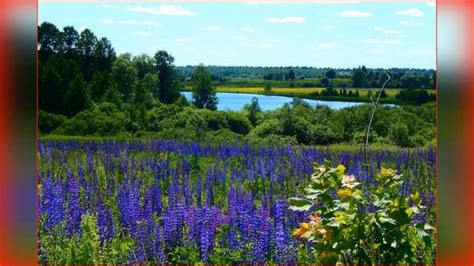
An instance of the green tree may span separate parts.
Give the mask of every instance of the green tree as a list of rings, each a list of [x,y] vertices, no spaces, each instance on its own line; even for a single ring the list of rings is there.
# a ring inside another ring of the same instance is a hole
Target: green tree
[[[144,104],[145,106],[150,107],[152,102],[153,96],[154,95],[158,95],[158,91],[159,79],[157,74],[155,73],[147,73],[144,77],[143,79],[137,81],[135,90],[134,99],[133,98],[134,102],[135,105],[139,105]]]
[[[336,71],[333,69],[328,70],[325,74],[326,78],[331,79],[332,79],[336,77]]]
[[[64,101],[66,110],[66,115],[71,116],[76,114],[81,111],[85,110],[91,107],[92,103],[91,98],[89,92],[89,88],[87,84],[81,74],[77,74],[72,80],[69,85],[69,88],[64,97]]]
[[[198,108],[204,108],[212,110],[217,110],[217,99],[215,90],[212,86],[212,82],[210,73],[204,65],[201,64],[194,69],[192,79],[193,83],[192,87],[193,97],[193,104]]]
[[[65,53],[68,58],[72,58],[76,56],[77,54],[77,49],[76,51],[78,41],[79,39],[79,33],[71,26],[65,26],[63,29],[63,35],[64,51]]]
[[[408,127],[404,124],[399,122],[390,126],[389,133],[389,137],[393,142],[396,145],[402,147],[407,147],[411,146],[410,136]]]
[[[321,79],[321,85],[325,87],[329,87],[330,86],[330,82],[328,78],[325,77]]]
[[[116,54],[115,51],[110,42],[107,38],[101,38],[96,44],[94,48],[94,53],[93,60],[94,70],[97,71],[101,71],[110,70],[111,67],[116,58]]]
[[[290,80],[294,80],[295,78],[295,73],[293,69],[290,69],[288,73],[288,79]]]
[[[155,61],[154,58],[149,56],[146,54],[142,54],[138,56],[135,56],[132,60],[133,63],[138,73],[138,78],[143,79],[146,74],[154,72],[155,68],[154,63],[155,65]]]
[[[97,42],[97,38],[93,32],[88,29],[86,29],[81,32],[77,43],[77,47],[78,53],[82,58],[81,71],[84,75],[84,79],[88,82],[92,79],[92,76],[96,69],[93,66],[93,61],[94,53]]]
[[[127,102],[132,99],[133,93],[133,88],[134,88],[137,76],[137,71],[131,62],[129,54],[121,54],[117,59],[112,66],[112,79],[114,83],[124,102]]]
[[[59,51],[62,42],[61,39],[61,33],[54,24],[47,22],[43,22],[38,28],[38,32],[39,54],[42,59],[46,59],[51,53],[55,53]]]
[[[366,72],[360,69],[357,69],[353,71],[353,78],[352,76],[353,82],[353,86],[357,88],[362,88],[367,86],[367,76]]]
[[[244,107],[244,111],[247,113],[247,117],[253,126],[256,126],[257,124],[258,119],[260,112],[261,114],[261,109],[258,102],[258,98],[257,97],[253,97],[251,100],[250,104],[246,104]]]
[[[174,59],[171,55],[165,51],[161,50],[156,53],[154,57],[156,62],[156,69],[159,74],[159,100],[164,103],[172,103],[176,101],[180,96],[179,90],[180,84],[178,77],[173,65]]]

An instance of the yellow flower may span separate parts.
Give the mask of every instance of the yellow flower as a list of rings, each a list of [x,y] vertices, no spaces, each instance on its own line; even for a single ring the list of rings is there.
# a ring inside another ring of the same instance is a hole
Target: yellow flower
[[[382,176],[383,177],[392,177],[396,175],[397,173],[397,171],[390,168],[387,168],[381,167],[380,173]]]
[[[304,236],[309,230],[310,232],[311,225],[307,223],[300,223],[300,228],[295,229],[293,232],[293,236],[300,237],[300,238]]]
[[[337,169],[340,174],[344,174],[344,173],[346,169],[346,167],[344,165],[340,164],[337,166]]]

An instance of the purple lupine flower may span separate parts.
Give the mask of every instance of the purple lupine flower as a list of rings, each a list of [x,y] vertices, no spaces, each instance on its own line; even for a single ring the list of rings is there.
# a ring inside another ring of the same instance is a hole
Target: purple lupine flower
[[[196,204],[198,208],[200,208],[202,203],[202,180],[200,175],[197,176],[196,191]]]
[[[78,184],[76,178],[70,173],[68,178],[67,213],[68,220],[67,227],[68,237],[80,231],[81,217],[83,212],[80,203],[80,197]]]
[[[270,233],[269,212],[261,205],[257,210],[257,211],[252,223],[252,231],[254,235],[254,239],[253,252],[254,262],[261,263],[265,262],[265,259],[270,241]]]
[[[161,198],[161,194],[160,189],[158,184],[153,184],[150,189],[150,191],[152,202],[152,211],[157,215],[161,215],[162,205]]]
[[[285,210],[286,208],[284,200],[280,199],[276,201],[275,207],[274,226],[276,250],[274,259],[276,263],[285,263],[286,261],[288,252],[287,251],[288,237],[284,230],[285,226]]]
[[[96,208],[98,216],[98,221],[97,222],[100,239],[100,243],[101,247],[106,241],[108,241],[114,237],[115,230],[115,226],[114,226],[112,214],[110,210],[110,209],[105,206],[104,206],[102,202],[98,202],[98,203]]]
[[[59,181],[52,181],[51,191],[44,191],[44,193],[50,194],[44,196],[50,201],[44,206],[46,207],[47,217],[45,224],[46,229],[51,229],[57,225],[65,219],[66,215],[65,216],[64,199],[64,190],[62,182],[58,180]]]

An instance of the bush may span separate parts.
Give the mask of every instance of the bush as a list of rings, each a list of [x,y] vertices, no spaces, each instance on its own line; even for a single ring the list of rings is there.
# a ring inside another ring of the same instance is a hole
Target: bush
[[[67,120],[66,116],[62,115],[58,115],[56,114],[50,113],[40,110],[39,113],[39,129],[41,133],[50,133],[57,128],[65,121]]]
[[[390,139],[392,140],[395,145],[402,147],[411,147],[412,145],[408,128],[405,124],[399,123],[397,123],[390,126],[388,134]]]
[[[223,112],[213,111],[206,109],[202,109],[198,110],[194,110],[206,121],[207,125],[207,129],[212,130],[218,130],[226,128],[228,128],[228,126],[225,113]]]
[[[327,161],[323,164],[314,163],[314,171],[308,184],[304,190],[304,197],[290,198],[290,209],[297,211],[307,211],[304,216],[309,216],[309,222],[301,221],[300,227],[294,230],[293,235],[308,242],[320,263],[325,264],[345,263],[350,264],[418,263],[420,259],[420,254],[431,254],[435,244],[433,238],[429,233],[433,232],[434,227],[422,219],[415,219],[415,215],[420,214],[427,215],[419,192],[408,195],[401,194],[404,183],[402,176],[395,170],[383,168],[375,176],[376,183],[360,183],[359,180],[366,180],[364,176],[356,176],[345,174],[345,166],[332,167]]]
[[[226,118],[228,126],[229,129],[233,132],[243,135],[247,135],[250,131],[252,129],[252,125],[249,119],[244,114],[236,112],[227,112],[226,114]]]
[[[102,103],[94,108],[92,111],[88,110],[79,112],[77,115],[66,121],[52,133],[58,134],[71,135],[90,135],[107,136],[116,135],[121,132],[125,132],[125,126],[126,118],[124,114],[118,110],[118,109],[113,103]]]

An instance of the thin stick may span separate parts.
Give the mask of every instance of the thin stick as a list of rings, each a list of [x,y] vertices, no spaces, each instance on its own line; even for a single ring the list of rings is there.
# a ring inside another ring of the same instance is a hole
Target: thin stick
[[[365,151],[365,155],[364,153],[365,158],[364,159],[366,167],[367,173],[368,176],[368,148],[369,134],[371,126],[378,104],[379,100],[384,89],[387,83],[391,78],[387,71],[385,71],[385,73],[387,76],[387,78],[382,87],[380,91],[374,104],[374,107],[372,111],[368,126],[366,132]]]

